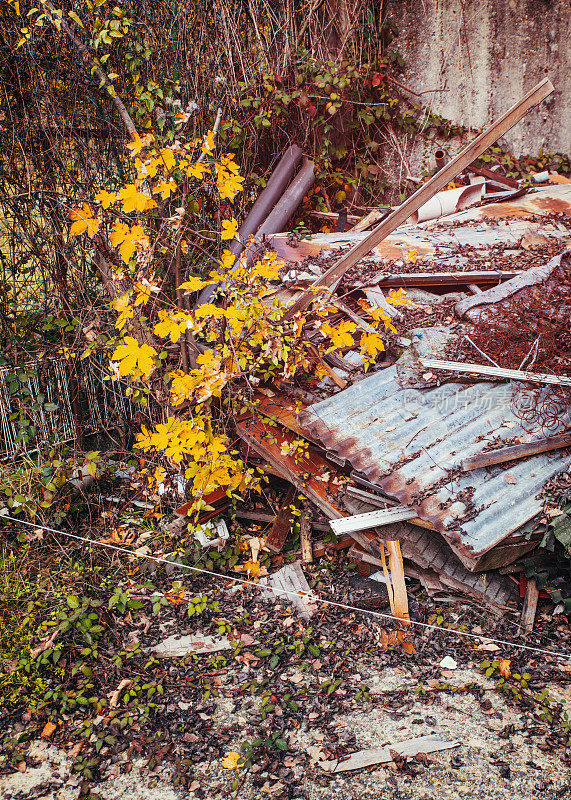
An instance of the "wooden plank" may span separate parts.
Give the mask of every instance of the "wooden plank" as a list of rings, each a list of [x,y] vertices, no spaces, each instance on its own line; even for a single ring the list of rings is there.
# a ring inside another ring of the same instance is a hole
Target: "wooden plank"
[[[484,167],[477,168],[471,165],[467,170],[475,175],[487,178],[496,183],[509,188],[518,190],[522,188],[516,180],[503,174]]]
[[[272,514],[267,514],[260,512],[253,512],[237,510],[236,513],[236,517],[240,519],[244,519],[262,523],[273,523],[276,518],[276,516]],[[330,525],[326,523],[314,522],[312,521],[311,525],[315,530],[323,532],[330,532]]]
[[[301,558],[303,563],[313,563],[313,558],[311,536],[311,511],[308,504],[304,503],[300,519],[300,536]]]
[[[383,763],[393,761],[392,751],[403,757],[412,757],[421,753],[426,754],[453,748],[460,746],[461,742],[444,741],[431,735],[426,735],[384,747],[359,751],[352,754],[345,760],[341,761],[337,760],[318,762],[322,769],[335,774],[352,770],[361,769]]]
[[[428,287],[449,285],[454,286],[474,284],[479,285],[495,284],[508,281],[521,274],[522,270],[504,271],[477,271],[455,272],[425,272],[381,275],[375,281],[375,286],[386,288]]]
[[[394,230],[443,188],[508,131],[529,111],[555,90],[549,79],[545,78],[455,157],[444,166],[373,230],[370,234],[336,262],[319,278],[314,281],[313,286],[333,287],[350,267],[357,263]],[[312,294],[305,294],[289,308],[286,314],[288,318],[303,310],[311,303]]]
[[[553,385],[558,385],[571,386],[571,377],[550,375],[546,374],[529,372],[521,370],[505,369],[486,365],[427,358],[419,358],[420,362],[423,367],[434,369],[438,369],[455,372],[468,373],[476,374],[488,377],[503,378],[528,382],[541,383]]]
[[[291,530],[294,514],[292,507],[294,501],[297,493],[294,487],[291,487],[286,494],[281,508],[273,523],[272,528],[266,540],[266,547],[271,551],[275,553],[280,553]]]
[[[571,433],[566,433],[558,436],[548,437],[533,442],[514,445],[478,454],[462,461],[461,464],[463,470],[467,471],[525,457],[539,453],[571,446]]]
[[[391,591],[389,591],[389,598],[393,615],[402,621],[410,623],[407,591],[405,581],[403,560],[399,541],[391,541],[385,541],[385,545],[389,554],[389,561],[390,581]],[[385,573],[385,579],[387,579],[386,571],[383,563],[383,569]],[[381,553],[383,552],[381,545]]]
[[[352,232],[360,232],[365,230],[388,215],[392,209],[374,209],[356,223],[350,230]],[[350,221],[349,217],[347,221]]]
[[[531,578],[528,580],[521,620],[521,624],[527,632],[531,632],[533,629],[538,603],[539,595],[535,579]]]

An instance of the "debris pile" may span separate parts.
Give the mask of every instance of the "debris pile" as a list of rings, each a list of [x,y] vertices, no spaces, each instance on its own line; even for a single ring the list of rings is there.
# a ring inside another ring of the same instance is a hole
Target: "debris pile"
[[[347,213],[337,221],[338,232],[317,234],[302,240],[263,220],[303,157],[300,150],[289,150],[277,172],[284,178],[270,198],[266,189],[242,227],[242,238],[230,247],[244,259],[256,259],[265,246],[275,251],[284,263],[272,300],[279,299],[289,320],[304,311],[311,324],[312,288],[325,293],[319,314],[340,333],[347,324],[365,336],[379,333],[365,317],[386,324],[385,351],[366,361],[350,335],[335,354],[318,349],[324,338],[320,325],[305,324],[314,374],[252,386],[252,401],[232,422],[245,463],[259,466],[270,482],[274,511],[247,498],[231,512],[239,521],[259,526],[250,540],[251,558],[243,568],[247,578],[261,579],[278,594],[291,599],[305,618],[313,613],[302,567],[334,550],[345,550],[364,575],[374,571],[386,587],[391,613],[406,625],[409,619],[407,581],[417,580],[429,594],[458,593],[500,615],[524,597],[523,626],[533,626],[541,569],[531,557],[540,544],[546,545],[566,494],[544,496],[544,487],[571,468],[570,396],[571,392],[571,182],[557,174],[542,174],[523,185],[501,171],[473,165],[479,155],[553,89],[545,80],[394,210],[373,210],[346,232]],[[225,511],[225,495],[207,497],[200,524]],[[224,539],[201,532],[201,547],[214,547]],[[189,505],[180,508],[174,526],[184,525]],[[261,568],[259,553],[271,553]],[[529,576],[524,589],[516,575]],[[553,569],[543,582],[554,583]]]

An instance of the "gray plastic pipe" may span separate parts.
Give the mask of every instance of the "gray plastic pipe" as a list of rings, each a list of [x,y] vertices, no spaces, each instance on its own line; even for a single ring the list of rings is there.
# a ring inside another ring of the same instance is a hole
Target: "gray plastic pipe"
[[[302,150],[296,145],[291,145],[284,153],[277,166],[270,177],[265,187],[258,197],[238,231],[238,236],[232,240],[228,248],[237,258],[245,247],[245,243],[249,237],[255,233],[271,211],[283,193],[287,185],[290,181],[302,157]],[[210,301],[218,286],[207,286],[201,293],[197,302],[197,306]]]
[[[248,249],[248,263],[251,264],[261,247],[261,237],[267,236],[284,231],[289,221],[308,190],[315,180],[314,163],[305,158],[301,168],[272,211],[258,230],[251,245]]]

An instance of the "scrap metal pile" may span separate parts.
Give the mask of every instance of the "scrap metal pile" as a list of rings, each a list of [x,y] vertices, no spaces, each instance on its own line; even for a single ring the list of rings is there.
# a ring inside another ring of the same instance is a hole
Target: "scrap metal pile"
[[[360,314],[363,301],[389,315],[398,332],[389,336],[384,359],[367,372],[358,352],[349,346],[339,355],[327,355],[327,378],[308,377],[296,385],[263,385],[253,408],[234,420],[245,460],[260,464],[267,475],[276,477],[282,492],[278,514],[244,504],[235,511],[238,518],[261,523],[265,548],[275,555],[274,566],[283,565],[282,551],[293,535],[299,536],[301,563],[323,556],[330,549],[346,549],[362,571],[382,569],[393,615],[408,619],[406,575],[420,581],[429,593],[447,591],[471,598],[497,613],[516,607],[520,593],[519,576],[526,569],[521,561],[552,535],[560,516],[568,521],[554,537],[571,545],[570,517],[562,507],[571,479],[570,393],[571,389],[571,252],[571,181],[556,174],[537,176],[529,186],[521,186],[499,170],[475,169],[473,160],[551,90],[544,81],[388,216],[373,212],[350,230],[316,235],[304,240],[268,230],[250,246],[253,258],[263,245],[275,250],[284,262],[281,285],[275,288],[290,318],[309,306],[312,296],[300,289],[310,283],[327,289],[337,318],[346,316],[366,331],[368,324]],[[528,581],[523,623],[531,628],[539,591],[533,578]],[[396,307],[387,302],[384,291],[401,288],[413,304]],[[303,571],[287,575],[287,585],[303,587]],[[571,597],[571,587],[559,587],[562,600]],[[453,190],[439,191],[455,178],[458,185]],[[559,492],[544,492],[556,484]]]

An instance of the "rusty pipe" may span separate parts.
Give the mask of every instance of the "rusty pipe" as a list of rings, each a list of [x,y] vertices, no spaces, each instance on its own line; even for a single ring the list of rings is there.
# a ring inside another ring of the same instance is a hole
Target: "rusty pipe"
[[[446,153],[442,149],[438,149],[440,150],[435,151],[434,155],[436,166],[438,170],[442,169],[445,165],[447,161]]]

